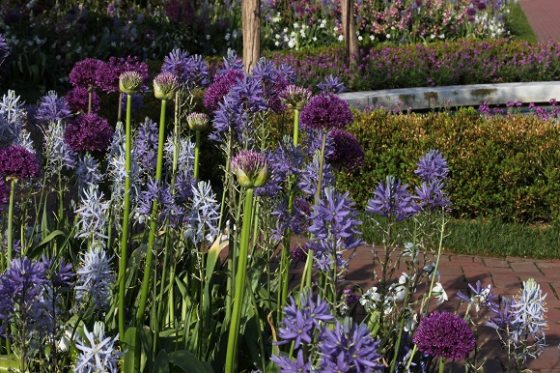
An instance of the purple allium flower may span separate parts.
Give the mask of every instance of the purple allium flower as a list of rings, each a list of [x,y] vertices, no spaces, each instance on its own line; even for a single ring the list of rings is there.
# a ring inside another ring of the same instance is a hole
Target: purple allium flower
[[[96,79],[96,85],[102,90],[107,93],[114,93],[119,92],[119,78],[122,73],[128,71],[136,71],[142,78],[142,85],[146,84],[148,77],[148,68],[147,64],[143,62],[136,57],[130,56],[124,58],[110,57],[108,63],[102,63],[97,70]]]
[[[95,114],[84,114],[79,116],[67,126],[64,135],[64,140],[72,150],[78,153],[92,152],[93,153],[104,153],[108,148],[111,143],[114,131],[109,125],[107,120]]]
[[[418,346],[418,350],[433,357],[446,359],[455,361],[465,359],[474,349],[476,341],[472,331],[466,321],[460,317],[450,312],[435,312],[422,319],[413,338],[414,343]]]
[[[301,110],[310,99],[311,97],[311,91],[305,88],[294,85],[288,85],[282,92],[280,97],[283,101],[285,105],[295,110]]]
[[[87,58],[76,63],[72,69],[69,75],[69,82],[75,87],[81,87],[87,89],[90,87],[96,87],[98,70],[100,70],[104,64],[104,62],[100,60],[91,58]]]
[[[179,49],[174,49],[169,55],[165,57],[163,63],[161,71],[164,72],[170,72],[176,75],[180,85],[190,89],[199,86],[203,87],[209,85],[209,78],[208,67],[202,56],[198,55],[190,56],[185,52]]]
[[[190,129],[196,131],[201,131],[205,130],[208,126],[209,122],[209,116],[203,113],[197,113],[195,112],[190,114],[187,117],[187,122],[189,126]]]
[[[212,112],[218,109],[220,103],[233,87],[235,85],[242,79],[243,79],[245,75],[242,70],[232,69],[227,72],[223,75],[217,78],[207,89],[204,95],[204,100],[203,98],[204,105],[208,110]]]
[[[429,182],[437,180],[441,181],[446,178],[449,172],[448,166],[446,161],[441,152],[435,150],[431,150],[423,156],[421,158],[417,165],[417,169],[415,170],[415,174],[419,176],[423,181]]]
[[[364,161],[364,154],[363,149],[354,135],[344,130],[338,129],[332,129],[328,135],[332,143],[332,152],[326,159],[334,166],[339,169],[343,168],[350,171],[354,171],[362,166]]]
[[[35,118],[40,121],[51,122],[55,122],[66,119],[71,116],[71,113],[67,103],[64,97],[58,97],[57,93],[53,91],[49,91],[47,95],[42,97],[39,103],[37,110],[35,114]]]
[[[304,360],[304,354],[301,348],[297,353],[296,360],[292,360],[287,356],[279,355],[281,356],[273,355],[270,360],[279,368],[281,373],[306,373],[311,372],[311,363]]]
[[[12,145],[8,147],[0,149],[0,175],[5,178],[30,179],[38,176],[40,170],[38,161],[36,155],[31,152],[22,146],[16,145]]]
[[[353,115],[347,103],[335,95],[326,93],[313,97],[303,109],[301,113],[301,122],[304,128],[330,130],[334,128],[344,128],[353,121]]]
[[[418,207],[424,210],[429,209],[434,210],[448,207],[450,203],[449,199],[446,194],[443,190],[443,186],[442,182],[438,180],[435,180],[430,182],[423,182],[420,186],[415,188],[416,193],[416,197],[418,201]]]
[[[248,151],[241,151],[231,160],[231,170],[236,175],[238,183],[242,186],[251,188],[264,186],[268,178],[268,162],[265,156],[261,153],[250,150]]]
[[[385,182],[379,183],[374,192],[374,195],[372,199],[368,201],[367,212],[390,218],[394,218],[398,221],[401,221],[416,214],[419,210],[415,202],[414,197],[410,195],[406,184],[402,185],[399,180],[398,180],[392,176],[387,176]]]
[[[322,82],[317,85],[317,86],[322,93],[330,93],[337,94],[345,92],[346,88],[343,82],[336,76],[332,75],[327,75]]]
[[[179,82],[176,75],[170,72],[164,72],[159,74],[154,78],[153,82],[154,92],[154,96],[158,99],[167,100],[172,99],[175,92],[178,88]]]
[[[346,318],[344,323],[337,322],[334,329],[324,328],[319,348],[322,356],[322,360],[321,364],[324,371],[330,371],[331,366],[338,366],[341,364],[348,367],[347,372],[382,372],[383,365],[379,362],[382,356],[378,353],[379,342],[374,339],[366,325],[362,324],[354,324],[350,318]]]
[[[9,55],[10,53],[10,48],[5,38],[1,33],[0,36],[0,66],[4,61]]]
[[[73,112],[88,112],[88,103],[89,97],[87,88],[80,87],[78,86],[69,91],[65,96],[68,105]],[[94,91],[92,94],[92,112],[96,112],[99,111],[100,105],[100,100],[98,95]]]

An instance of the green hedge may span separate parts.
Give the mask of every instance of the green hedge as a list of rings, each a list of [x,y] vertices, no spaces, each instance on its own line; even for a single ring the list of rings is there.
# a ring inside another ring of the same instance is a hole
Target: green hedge
[[[519,115],[483,117],[471,108],[453,113],[443,113],[392,115],[381,111],[365,113],[356,113],[356,119],[350,129],[357,137],[365,150],[365,163],[362,169],[351,175],[341,174],[338,181],[342,187],[347,188],[361,205],[369,199],[378,182],[390,173],[413,185],[418,182],[413,173],[418,158],[429,149],[439,149],[449,161],[450,177],[446,186],[453,204],[452,212],[455,217],[468,218],[492,216],[506,221],[523,222],[548,222],[558,220],[560,207],[560,130],[553,122],[540,120],[534,116]]]

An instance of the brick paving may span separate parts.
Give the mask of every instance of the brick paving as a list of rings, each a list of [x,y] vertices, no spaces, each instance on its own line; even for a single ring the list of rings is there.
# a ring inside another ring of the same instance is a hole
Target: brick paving
[[[560,0],[520,0],[521,6],[525,13],[532,28],[540,41],[547,41],[549,40],[560,41]]]
[[[445,308],[454,307],[458,304],[454,297],[458,290],[467,291],[467,283],[476,283],[479,279],[483,285],[492,284],[494,293],[498,295],[513,295],[517,293],[522,281],[532,277],[540,284],[543,291],[547,293],[547,318],[548,322],[547,339],[548,346],[540,358],[530,363],[529,367],[535,372],[544,373],[560,373],[560,322],[560,260],[537,260],[518,258],[508,258],[502,259],[476,256],[456,255],[446,255],[442,256],[440,266],[440,280],[447,292],[450,300]],[[362,247],[357,250],[351,260],[347,280],[366,288],[372,285],[371,279],[374,268],[373,260],[374,252],[370,247]],[[502,372],[496,362],[490,361],[485,369],[487,373]],[[489,337],[495,335],[488,333]],[[498,349],[496,344],[493,348]],[[492,355],[498,353],[493,351]],[[396,275],[401,275],[399,271]]]

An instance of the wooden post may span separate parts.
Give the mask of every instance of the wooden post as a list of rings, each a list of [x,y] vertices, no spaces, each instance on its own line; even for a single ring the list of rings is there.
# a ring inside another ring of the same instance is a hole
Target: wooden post
[[[243,61],[246,71],[250,72],[257,63],[260,57],[260,0],[242,0],[242,23],[243,45]]]
[[[358,39],[356,33],[356,26],[354,16],[353,0],[341,0],[341,12],[343,31],[344,40],[345,42],[347,55],[350,63],[357,61],[359,50],[358,43]]]

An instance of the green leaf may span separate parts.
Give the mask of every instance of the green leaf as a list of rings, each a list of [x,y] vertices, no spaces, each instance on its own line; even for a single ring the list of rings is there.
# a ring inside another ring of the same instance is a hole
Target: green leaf
[[[135,350],[136,334],[136,327],[130,327],[125,331],[125,336],[123,340],[124,345],[123,348],[126,351],[123,357],[123,371],[126,373],[134,373]]]
[[[167,352],[165,350],[161,350],[158,354],[154,363],[153,373],[168,373],[170,372],[169,367],[169,360]]]
[[[7,372],[11,371],[16,370],[19,368],[19,360],[13,355],[0,355],[0,372]]]
[[[59,230],[55,230],[49,234],[40,242],[36,245],[31,248],[29,256],[31,253],[35,253],[36,250],[38,250],[47,245],[56,238],[60,236],[64,236],[65,234],[64,232]]]
[[[186,373],[213,373],[211,366],[207,363],[200,362],[193,354],[185,350],[176,351],[168,355],[169,360],[172,364]]]

